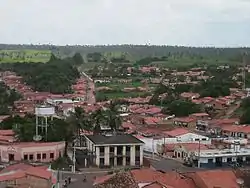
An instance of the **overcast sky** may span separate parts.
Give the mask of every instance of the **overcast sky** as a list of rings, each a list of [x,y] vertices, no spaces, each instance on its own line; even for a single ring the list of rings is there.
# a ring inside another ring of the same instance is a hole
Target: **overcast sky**
[[[62,45],[69,44],[144,44],[148,43],[155,44],[178,45],[199,46],[250,46],[250,0],[0,0],[0,43],[27,44],[49,43]]]

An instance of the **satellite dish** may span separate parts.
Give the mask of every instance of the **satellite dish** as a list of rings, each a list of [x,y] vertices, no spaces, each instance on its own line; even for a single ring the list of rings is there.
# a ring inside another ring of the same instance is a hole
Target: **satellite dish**
[[[42,140],[42,136],[40,135],[35,135],[33,138],[34,141],[41,141]]]
[[[244,180],[240,178],[236,179],[237,184],[239,185],[243,185],[244,184]]]

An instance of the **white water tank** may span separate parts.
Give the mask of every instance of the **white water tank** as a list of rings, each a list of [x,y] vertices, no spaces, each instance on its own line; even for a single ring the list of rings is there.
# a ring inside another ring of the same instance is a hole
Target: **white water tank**
[[[46,106],[38,106],[40,107],[36,107],[35,110],[35,114],[38,116],[51,116],[55,114],[55,109],[54,107]]]

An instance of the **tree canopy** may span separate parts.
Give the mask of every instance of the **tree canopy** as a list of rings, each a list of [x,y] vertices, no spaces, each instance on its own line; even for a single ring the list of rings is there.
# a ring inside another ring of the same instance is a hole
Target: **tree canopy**
[[[240,123],[243,124],[250,124],[250,97],[248,97],[244,99],[241,104],[240,108],[242,111],[242,113],[240,119]]]
[[[166,114],[170,115],[174,114],[177,117],[181,117],[191,115],[189,114],[200,112],[201,110],[199,105],[195,104],[190,101],[178,100],[174,100],[176,101],[172,101],[167,107],[163,108],[162,112]]]
[[[2,83],[0,83],[0,115],[6,115],[10,114],[10,110],[12,105],[13,105],[14,101],[15,101],[21,98],[20,94],[19,94],[14,90],[9,88],[5,85]]]
[[[73,58],[59,59],[52,55],[49,62],[45,63],[16,63],[0,64],[0,68],[4,70],[10,70],[15,72],[19,75],[23,77],[24,81],[29,85],[36,91],[41,91],[55,93],[55,94],[62,93],[71,93],[71,86],[80,75],[75,65],[83,62],[82,61],[80,55],[76,54]]]

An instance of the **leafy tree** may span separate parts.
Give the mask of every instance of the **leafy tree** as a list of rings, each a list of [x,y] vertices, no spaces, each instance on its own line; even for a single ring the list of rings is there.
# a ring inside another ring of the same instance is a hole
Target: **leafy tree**
[[[190,101],[176,100],[174,101],[172,101],[165,109],[164,107],[162,113],[171,114],[171,115],[173,114],[178,117],[187,116],[190,114],[200,112],[200,106],[195,104]]]
[[[99,133],[101,129],[101,126],[108,127],[110,127],[113,132],[116,132],[121,126],[121,122],[122,124],[121,118],[118,111],[119,105],[116,103],[111,103],[109,108],[106,108],[100,109],[95,112],[91,115],[93,120],[94,130],[97,133]]]
[[[22,118],[19,116],[11,116],[3,120],[0,124],[0,129],[5,129],[3,130],[8,129],[13,129],[11,128],[15,127],[20,124],[24,124],[26,122],[24,118]]]
[[[240,118],[240,124],[250,124],[250,107],[246,108],[243,112],[243,113]]]
[[[80,140],[80,144],[81,142],[81,138],[80,136],[81,130],[88,130],[88,131],[92,130],[92,127],[91,122],[88,115],[84,112],[83,108],[77,107],[75,108],[75,112],[70,115],[67,119],[66,121],[68,122],[74,131],[73,131]]]
[[[73,61],[74,61],[76,65],[80,65],[84,63],[84,61],[80,53],[75,53],[75,55],[73,57]]]
[[[71,86],[80,75],[78,71],[74,66],[74,61],[70,58],[64,60],[51,58],[51,60],[47,63],[11,63],[3,65],[0,65],[4,70],[10,70],[15,72],[23,77],[25,82],[29,85],[36,91],[42,91],[54,93],[72,93]]]
[[[97,52],[93,52],[95,53],[88,53],[87,56],[88,61],[91,62],[91,61],[94,62],[101,62],[102,58],[102,54]]]
[[[49,62],[52,62],[58,60],[58,59],[52,52]]]
[[[10,114],[10,110],[12,105],[13,105],[14,101],[19,100],[21,97],[22,96],[2,83],[0,83],[0,115],[6,115]]]
[[[202,97],[206,97],[208,96],[213,97],[226,96],[230,95],[230,91],[229,89],[231,85],[228,82],[217,79],[211,79],[213,80],[208,80],[210,81],[203,82],[199,85],[193,88],[193,91],[198,92],[201,96]]]

